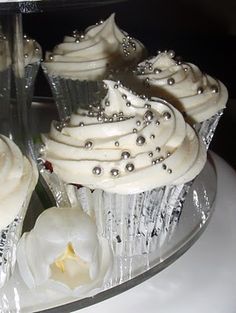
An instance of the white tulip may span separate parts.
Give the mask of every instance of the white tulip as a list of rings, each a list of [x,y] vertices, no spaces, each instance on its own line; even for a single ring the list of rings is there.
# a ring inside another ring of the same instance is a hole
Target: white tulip
[[[78,207],[74,208],[58,208],[54,207],[44,211],[38,218],[33,229],[29,233],[25,233],[20,240],[17,251],[17,260],[20,273],[27,286],[30,288],[44,287],[60,291],[64,293],[78,297],[85,295],[92,295],[103,289],[112,265],[112,256],[110,247],[106,239],[98,237],[96,226],[92,219]]]

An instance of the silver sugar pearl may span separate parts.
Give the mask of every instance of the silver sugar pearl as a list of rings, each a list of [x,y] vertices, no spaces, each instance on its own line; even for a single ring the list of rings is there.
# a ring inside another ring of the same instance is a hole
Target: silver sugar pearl
[[[169,169],[166,171],[170,174],[173,172],[171,171],[173,170]]]
[[[168,169],[167,168],[166,164],[162,164],[163,171],[164,170]]]
[[[144,137],[143,136],[139,136],[136,140],[136,144],[139,146],[140,146],[144,145],[145,141],[146,141]]]
[[[119,174],[119,170],[117,169],[112,169],[110,172],[112,176],[117,177]]]
[[[122,97],[125,101],[127,99],[127,95],[125,94],[123,94]]]
[[[100,116],[98,116],[97,119],[98,121],[102,121],[104,119]]]
[[[139,126],[141,126],[141,121],[137,120],[139,121],[136,121],[136,125]]]
[[[160,125],[160,121],[158,120],[156,120],[155,123],[158,127]]]
[[[24,55],[24,58],[28,58],[28,54],[26,52]]]
[[[113,118],[111,118],[113,117],[109,118],[109,122],[113,122]]]
[[[130,153],[127,151],[123,151],[121,154],[121,158],[123,159],[127,159],[130,158]]]
[[[150,139],[155,139],[155,135],[153,133],[150,137]]]
[[[149,157],[153,157],[153,153],[151,151],[148,155]]]
[[[115,143],[116,148],[117,147],[119,146],[119,142],[117,140]]]
[[[157,161],[156,160],[152,160],[152,165],[156,165],[157,163]]]
[[[171,118],[171,114],[169,112],[165,112],[164,111],[163,116],[165,120],[169,120]]]
[[[173,50],[169,50],[168,53],[168,55],[172,58],[176,57],[175,56],[175,52]]]
[[[145,112],[144,116],[144,120],[149,121],[151,121],[153,119],[154,115],[152,111],[149,110]]]
[[[137,129],[135,127],[133,130],[133,133],[137,133]]]
[[[159,152],[161,151],[161,148],[160,147],[156,147],[156,151]]]
[[[100,167],[97,166],[93,168],[92,173],[95,175],[100,175],[102,171]]]
[[[118,116],[117,113],[114,113],[113,116],[115,118],[119,117]]]
[[[88,149],[92,148],[93,144],[91,141],[87,141],[84,146],[87,150]]]
[[[157,74],[161,73],[162,70],[158,68],[154,68],[154,73]]]
[[[83,127],[84,125],[83,121],[82,123],[81,121],[79,124],[80,127]]]
[[[151,105],[150,104],[146,104],[145,103],[144,108],[149,109],[151,108]]]
[[[126,169],[128,172],[132,172],[135,168],[133,163],[129,163],[126,165]]]
[[[170,85],[174,85],[175,81],[174,78],[170,78],[167,80],[167,84]]]
[[[204,91],[203,87],[198,87],[197,90],[197,94],[202,94]]]
[[[127,107],[130,107],[131,105],[132,104],[128,101],[126,104]]]
[[[218,91],[218,87],[216,85],[212,85],[211,88],[212,93],[217,93]]]
[[[115,84],[114,87],[116,89],[118,89],[119,85],[117,84]]]
[[[110,104],[109,100],[106,100],[105,102],[105,106],[110,106]]]

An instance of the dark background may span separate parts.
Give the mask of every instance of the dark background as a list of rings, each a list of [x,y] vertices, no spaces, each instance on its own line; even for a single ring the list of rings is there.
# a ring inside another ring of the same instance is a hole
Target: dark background
[[[163,1],[155,0],[132,0],[114,4],[79,9],[74,7],[70,10],[68,1],[68,8],[59,10],[55,7],[50,12],[26,14],[23,17],[24,32],[38,41],[44,50],[51,50],[57,43],[61,42],[65,34],[71,34],[74,29],[82,30],[102,19],[106,19],[112,12],[116,12],[116,22],[119,27],[141,41],[147,48],[151,54],[155,54],[157,50],[173,49],[185,61],[192,62],[199,66],[202,71],[206,72],[219,79],[227,86],[230,100],[228,104],[228,108],[221,120],[212,144],[211,148],[228,161],[236,169],[236,159],[233,149],[236,139],[236,81],[235,77],[236,69],[236,51],[235,47],[236,37],[236,0],[219,1],[207,0],[200,0],[196,1],[186,0],[175,1],[167,0]],[[51,96],[50,90],[41,70],[37,78],[35,96]]]

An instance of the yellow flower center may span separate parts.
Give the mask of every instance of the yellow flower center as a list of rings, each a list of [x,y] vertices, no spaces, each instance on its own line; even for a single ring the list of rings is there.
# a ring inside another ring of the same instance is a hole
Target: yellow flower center
[[[68,243],[66,249],[63,254],[58,257],[55,261],[54,264],[55,264],[57,268],[61,270],[61,272],[65,272],[65,261],[67,260],[71,260],[78,261],[79,257],[79,256],[76,255],[71,243]]]

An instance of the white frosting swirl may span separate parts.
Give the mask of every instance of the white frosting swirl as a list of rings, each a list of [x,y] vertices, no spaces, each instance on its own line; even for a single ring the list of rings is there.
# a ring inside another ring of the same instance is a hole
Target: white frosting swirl
[[[59,130],[54,122],[52,124],[50,133],[42,136],[45,147],[42,158],[52,163],[53,169],[65,182],[79,184],[95,189],[99,188],[109,192],[124,194],[136,193],[165,185],[182,183],[192,180],[203,168],[206,158],[206,152],[202,144],[192,128],[185,122],[180,112],[162,100],[158,99],[143,99],[121,85],[111,81],[105,81],[108,89],[107,94],[98,108],[91,107],[91,111],[78,110],[77,114],[72,114],[71,119],[68,125]]]
[[[195,64],[178,62],[174,60],[174,52],[172,51],[160,53],[151,59],[143,62],[138,65],[137,78],[143,81],[146,86],[145,93],[149,96],[157,96],[162,97],[171,103],[181,111],[185,113],[191,122],[201,122],[209,118],[225,107],[227,101],[228,95],[226,87],[219,81],[206,74],[203,74]]]
[[[26,157],[23,156],[20,150],[16,145],[16,144],[6,137],[0,134],[0,181],[1,185],[0,194],[0,230],[4,228],[11,223],[20,211],[26,199],[32,192],[36,184],[38,176],[38,173],[35,165],[29,161]]]
[[[105,77],[111,69],[130,66],[135,66],[141,60],[144,53],[144,47],[140,42],[130,37],[123,31],[118,28],[115,22],[115,16],[113,13],[107,20],[86,29],[84,35],[81,35],[75,32],[73,36],[65,36],[63,42],[55,47],[51,53],[47,52],[44,64],[44,67],[49,75],[54,75],[74,79],[87,79],[94,80]]]

